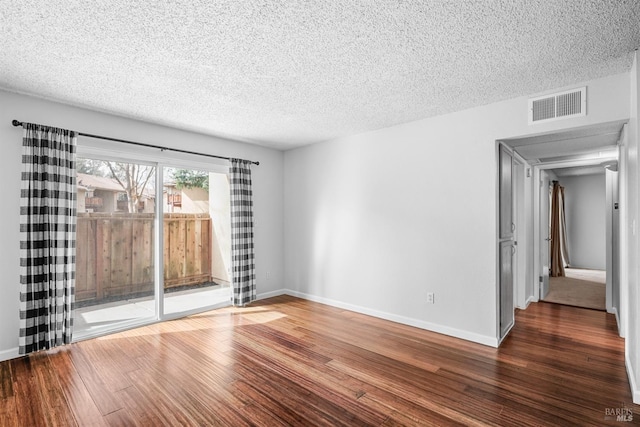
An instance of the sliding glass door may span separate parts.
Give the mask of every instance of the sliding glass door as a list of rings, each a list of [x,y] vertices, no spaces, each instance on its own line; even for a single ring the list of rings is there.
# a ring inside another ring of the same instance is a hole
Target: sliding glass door
[[[81,339],[162,319],[176,317],[231,303],[230,272],[230,208],[228,179],[226,174],[186,167],[174,167],[138,162],[113,160],[96,157],[80,157],[77,164],[78,200],[76,299],[74,338]]]

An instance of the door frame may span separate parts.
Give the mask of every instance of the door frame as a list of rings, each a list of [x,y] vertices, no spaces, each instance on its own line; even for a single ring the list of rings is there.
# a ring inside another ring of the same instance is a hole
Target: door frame
[[[534,236],[533,242],[534,246],[534,272],[538,275],[541,270],[540,247],[542,236],[540,210],[541,205],[540,198],[540,191],[533,191],[533,214]],[[533,170],[534,181],[539,187],[541,176],[541,171],[549,169],[571,167],[599,165],[606,160],[611,160],[606,158],[599,159],[577,160],[564,161],[534,165]],[[609,299],[611,294],[610,283],[608,280],[606,292],[606,304],[608,308],[612,302]],[[534,296],[533,301],[538,302],[540,299],[540,289],[539,285],[534,287]],[[607,240],[604,244],[608,245],[610,244]]]
[[[509,146],[498,140],[496,146],[496,207],[496,271],[497,284],[496,289],[496,335],[498,339],[498,346],[507,335],[500,337],[500,242],[499,170],[499,160],[500,146],[503,145],[513,155],[514,165],[522,162],[523,170],[517,172],[515,166],[513,174],[514,182],[513,189],[514,205],[513,220],[516,226],[517,251],[513,261],[514,265],[514,273],[525,268],[525,280],[518,280],[514,276],[514,308],[526,309],[529,303],[540,301],[540,293],[539,278],[541,266],[540,251],[541,240],[540,207],[540,187],[541,171],[555,168],[597,165],[611,158],[575,160],[553,162],[531,165]],[[624,227],[625,217],[623,188],[624,184],[621,180],[618,190],[622,208],[620,212],[620,229]],[[620,285],[624,279],[624,244],[621,240],[618,262],[620,275]],[[624,286],[620,286],[620,304],[624,306],[625,291]],[[620,169],[618,176],[622,180],[624,166],[620,164],[622,155],[620,151],[618,160]],[[619,322],[620,334],[624,336],[625,327],[623,315],[621,321]],[[612,289],[607,288],[607,305],[611,304],[609,298]],[[524,185],[515,185],[518,179],[524,179]],[[517,211],[524,208],[524,215]],[[515,176],[520,173],[524,173],[524,177]],[[625,239],[624,235],[620,232],[620,238]],[[519,191],[524,188],[524,195]],[[522,220],[526,224],[519,224]],[[623,147],[618,147],[621,152]]]
[[[531,279],[531,267],[532,269],[530,242],[532,233],[531,220],[531,168],[528,162],[513,150],[514,169],[513,176],[514,180],[513,191],[514,206],[513,207],[513,215],[515,226],[514,235],[514,239],[516,250],[514,257],[514,307],[521,309],[525,309],[531,301],[527,294],[527,284]]]
[[[618,198],[620,207],[618,221],[618,264],[619,306],[615,313],[616,318],[618,321],[618,330],[621,337],[626,338],[628,327],[629,298],[628,297],[629,289],[628,285],[629,275],[629,269],[632,264],[629,259],[629,249],[630,233],[632,222],[629,217],[628,200],[628,173],[627,169],[628,153],[628,125],[624,124],[618,145],[619,149],[618,160]]]
[[[190,154],[170,153],[164,151],[156,152],[147,148],[131,147],[121,147],[122,144],[94,140],[89,138],[85,138],[79,141],[77,148],[77,156],[105,160],[109,160],[150,165],[156,167],[156,182],[162,182],[164,167],[175,167],[189,169],[195,169],[229,176],[227,160],[211,159],[204,163],[201,158]],[[156,185],[155,191],[156,201],[154,224],[154,238],[156,243],[153,250],[154,254],[154,285],[154,302],[155,314],[141,319],[127,320],[108,325],[86,333],[74,333],[74,342],[98,337],[162,321],[169,320],[219,308],[230,306],[233,286],[230,287],[229,302],[217,303],[178,313],[164,313],[164,282],[163,259],[164,249],[161,242],[164,242],[164,222],[161,216],[163,212],[162,200],[163,194],[161,185]]]

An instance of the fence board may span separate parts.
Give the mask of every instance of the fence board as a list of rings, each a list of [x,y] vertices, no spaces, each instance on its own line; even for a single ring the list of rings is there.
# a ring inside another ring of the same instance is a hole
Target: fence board
[[[167,248],[169,247],[170,237],[169,223],[166,221],[163,222],[164,231],[163,240],[163,264],[165,281],[169,277],[170,273],[170,254]]]
[[[202,239],[197,237],[202,235],[202,229],[203,221],[197,221],[193,223],[194,227],[194,234],[193,249],[194,253],[193,260],[193,266],[195,274],[201,274],[205,271],[202,267]]]
[[[212,262],[213,240],[215,237],[213,233],[212,219],[207,219],[209,220],[199,222],[199,226],[201,227],[200,232],[201,236],[211,236],[208,240],[201,239],[199,244],[198,251],[200,255],[200,266],[202,272],[206,272],[208,274],[212,274]]]
[[[75,276],[76,280],[75,289],[75,293],[76,297],[85,293],[87,288],[87,269],[86,252],[76,250],[76,269]],[[77,235],[85,235],[88,233],[86,231],[87,223],[83,222],[78,222],[76,229]]]
[[[186,223],[184,219],[180,219],[178,222],[178,233],[177,252],[179,259],[179,277],[185,277],[187,273],[186,272]]]
[[[85,253],[86,259],[86,284],[87,282],[86,290],[92,294],[91,296],[95,297],[96,293],[95,286],[97,278],[97,262],[96,264],[97,253],[96,232],[95,234],[96,225],[94,222],[90,222],[86,224],[87,226],[87,235],[88,249]]]
[[[180,242],[180,225],[179,220],[171,221],[165,221],[166,230],[168,230],[169,240],[168,246],[163,247],[169,254],[168,273],[165,271],[165,280],[171,280],[178,279],[181,275],[182,257],[179,250]]]
[[[109,288],[105,289],[105,296],[111,296],[131,294],[133,289],[131,281],[131,258],[132,236],[132,220],[125,220],[121,218],[117,218],[110,222],[111,228],[111,241],[106,243],[111,245],[111,282]]]
[[[192,276],[200,273],[199,269],[196,269],[195,259],[196,253],[196,237],[195,221],[184,221],[185,229],[184,239],[185,243],[185,257],[184,259],[185,263],[184,270],[186,276]]]
[[[95,239],[91,239],[92,233],[88,229],[92,223],[80,220],[77,225],[77,236],[87,236],[87,241],[82,243],[86,246],[86,250],[76,250],[76,285],[75,287],[76,298],[80,300],[95,297]]]
[[[110,221],[105,219],[97,220],[97,233],[96,244],[98,249],[97,252],[102,254],[102,256],[97,257],[97,265],[96,270],[101,275],[96,278],[96,298],[99,299],[105,297],[104,289],[110,287],[111,281],[111,245],[109,244],[111,240],[111,230]]]
[[[143,251],[146,255],[146,259],[148,260],[148,266],[146,267],[147,271],[145,271],[145,276],[150,283],[153,288],[154,276],[154,267],[155,263],[154,256],[154,242],[155,238],[154,231],[154,223],[152,218],[148,220],[144,221],[143,240]]]
[[[150,242],[152,238],[152,219],[142,219],[140,220],[132,221],[132,239],[131,281],[134,286],[131,293],[147,292],[153,290],[153,254]]]

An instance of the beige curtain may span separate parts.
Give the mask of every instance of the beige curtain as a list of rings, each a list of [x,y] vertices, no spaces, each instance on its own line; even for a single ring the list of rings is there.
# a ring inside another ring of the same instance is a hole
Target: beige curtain
[[[569,258],[566,233],[566,225],[564,203],[564,187],[560,186],[558,181],[553,181],[553,186],[551,198],[551,211],[550,226],[551,230],[550,235],[551,239],[550,244],[551,267],[550,276],[555,277],[565,276],[564,268],[569,265]]]

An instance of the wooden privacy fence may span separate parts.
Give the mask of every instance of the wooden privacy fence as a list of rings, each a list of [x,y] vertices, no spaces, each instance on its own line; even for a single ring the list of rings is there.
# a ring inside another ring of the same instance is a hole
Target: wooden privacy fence
[[[154,214],[108,213],[79,213],[77,225],[76,285],[76,301],[98,300],[114,297],[143,295],[153,291],[154,275]],[[211,268],[212,228],[211,219],[208,214],[164,214],[164,289],[185,285],[193,285],[211,281]]]

